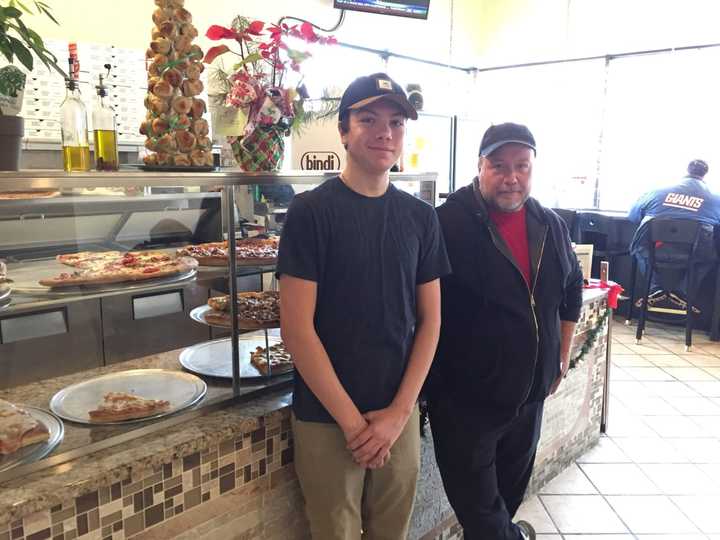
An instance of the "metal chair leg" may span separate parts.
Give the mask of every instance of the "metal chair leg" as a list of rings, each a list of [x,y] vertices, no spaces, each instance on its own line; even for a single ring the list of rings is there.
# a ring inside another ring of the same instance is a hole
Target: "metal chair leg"
[[[693,302],[695,293],[694,286],[694,272],[691,265],[688,270],[687,287],[686,323],[685,334],[685,348],[686,352],[689,352],[692,345],[692,331],[694,319]]]
[[[632,255],[631,277],[630,294],[629,298],[630,302],[627,317],[625,323],[626,325],[630,325],[632,319],[635,300],[635,290],[637,278],[637,274],[638,266],[636,258]]]
[[[650,293],[653,271],[652,265],[648,265],[647,276],[643,298],[643,304],[641,311],[636,333],[636,343],[640,345],[644,330],[646,321],[648,304],[648,298]]]
[[[713,308],[710,331],[710,341],[720,341],[720,267],[716,265],[715,267],[716,273],[715,296]]]

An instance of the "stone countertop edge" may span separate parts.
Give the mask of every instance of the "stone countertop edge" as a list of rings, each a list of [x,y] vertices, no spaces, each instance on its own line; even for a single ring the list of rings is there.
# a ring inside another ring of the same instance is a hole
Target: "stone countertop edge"
[[[291,392],[282,390],[245,403],[233,405],[158,432],[89,455],[0,484],[0,524],[17,521],[33,513],[47,509],[105,486],[134,477],[139,477],[162,464],[206,449],[223,441],[255,430],[277,415],[289,418],[289,406],[291,402]]]
[[[583,305],[602,298],[608,295],[609,289],[583,289]]]

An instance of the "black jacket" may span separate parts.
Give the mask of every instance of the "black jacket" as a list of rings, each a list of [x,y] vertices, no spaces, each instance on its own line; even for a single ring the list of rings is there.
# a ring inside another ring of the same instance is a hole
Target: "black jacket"
[[[442,280],[442,324],[440,340],[427,389],[429,399],[450,399],[457,404],[483,410],[483,416],[512,417],[523,403],[544,400],[560,369],[560,320],[578,321],[582,303],[582,274],[571,244],[566,226],[559,216],[531,198],[525,203],[533,287],[528,287],[508,248],[497,231],[477,190],[476,181],[455,192],[437,209],[453,272]]]

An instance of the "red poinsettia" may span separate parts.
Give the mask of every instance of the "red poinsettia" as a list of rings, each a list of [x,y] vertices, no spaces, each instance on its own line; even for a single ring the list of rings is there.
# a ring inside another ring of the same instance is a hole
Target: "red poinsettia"
[[[273,126],[287,130],[296,120],[296,107],[302,111],[302,100],[306,98],[296,88],[288,88],[284,76],[287,71],[299,71],[301,63],[310,57],[310,52],[294,49],[285,41],[289,36],[307,43],[330,44],[336,43],[335,38],[318,36],[310,23],[300,25],[276,24],[266,26],[262,21],[254,21],[238,16],[230,27],[211,25],[205,34],[211,41],[232,40],[237,43],[239,51],[233,51],[226,43],[209,48],[203,61],[209,64],[221,55],[231,52],[239,57],[239,61],[233,65],[231,73],[226,73],[227,91],[223,98],[225,106],[242,109],[247,118],[244,131],[247,136],[258,126]]]

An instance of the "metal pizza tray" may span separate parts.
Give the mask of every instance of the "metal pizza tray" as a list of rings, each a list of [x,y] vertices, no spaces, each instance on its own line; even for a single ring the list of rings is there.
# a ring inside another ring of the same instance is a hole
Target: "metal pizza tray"
[[[208,312],[212,311],[212,309],[209,305],[205,304],[191,310],[189,314],[190,318],[195,321],[212,327],[223,328],[227,329],[231,328],[230,320],[228,317],[228,324],[208,323],[205,317]],[[279,322],[277,323],[270,323],[263,327],[268,329],[279,328]],[[257,330],[257,328],[253,328],[252,330]]]
[[[207,384],[197,376],[185,372],[160,369],[134,369],[97,377],[65,388],[56,393],[50,401],[50,409],[63,419],[81,424],[102,425],[111,425],[136,423],[167,416],[192,406],[203,398],[207,390]],[[148,417],[112,422],[95,422],[90,420],[88,411],[95,409],[103,400],[104,395],[109,392],[127,392],[148,399],[161,399],[170,401],[169,410]]]
[[[181,352],[179,360],[183,367],[189,371],[205,376],[232,379],[232,353],[231,338],[225,338],[197,344],[187,348]],[[265,347],[266,343],[264,335],[255,335],[240,336],[238,343],[239,347],[240,373],[241,378],[254,378],[265,377],[250,363],[250,354],[255,351],[257,347]],[[268,341],[271,347],[281,341],[279,335],[268,335]],[[292,368],[273,370],[271,376],[281,375],[290,372]]]
[[[45,457],[53,451],[60,443],[63,439],[64,433],[64,427],[62,421],[56,416],[50,412],[39,408],[25,405],[18,405],[18,407],[26,411],[49,430],[49,437],[47,441],[24,447],[13,453],[6,455],[0,455],[0,472],[4,471],[16,466],[31,463],[39,460]]]
[[[7,300],[10,296],[12,292],[12,287],[7,283],[0,283],[0,303],[2,303]]]
[[[60,273],[68,271],[68,267],[59,265],[59,263],[52,262],[44,266],[30,265],[24,267],[20,266],[15,269],[13,289],[18,293],[51,297],[77,296],[83,294],[105,293],[118,291],[123,292],[128,292],[167,284],[171,284],[191,279],[197,274],[197,269],[192,269],[186,272],[164,277],[137,281],[128,281],[108,284],[84,285],[51,288],[39,284],[39,280],[56,276]]]

